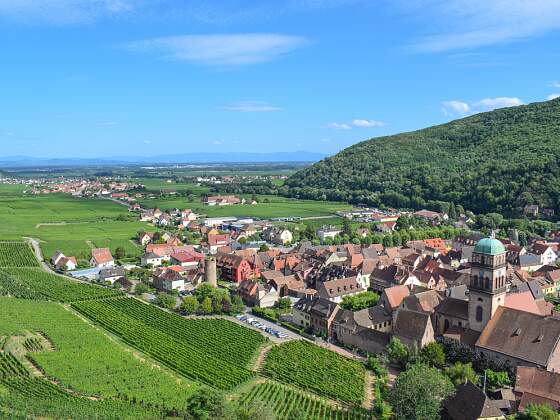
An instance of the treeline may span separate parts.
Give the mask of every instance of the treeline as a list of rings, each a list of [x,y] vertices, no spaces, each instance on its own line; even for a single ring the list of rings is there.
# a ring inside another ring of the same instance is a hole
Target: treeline
[[[496,212],[512,216],[519,213],[525,205],[534,204],[560,211],[560,99],[519,107],[502,109],[480,114],[445,124],[413,132],[378,138],[362,142],[293,175],[285,183],[286,187],[277,188],[279,193],[298,198],[340,201],[378,206],[419,209],[432,207],[438,202],[459,204],[476,213]]]

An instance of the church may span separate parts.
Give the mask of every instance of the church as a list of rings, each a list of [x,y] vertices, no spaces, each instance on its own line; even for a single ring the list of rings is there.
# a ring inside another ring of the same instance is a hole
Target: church
[[[476,245],[472,254],[470,279],[466,300],[447,296],[435,309],[434,318],[434,333],[449,339],[457,340],[475,349],[482,357],[514,367],[521,365],[543,368],[553,372],[560,372],[560,319],[529,311],[520,294],[507,294],[507,252],[503,244],[495,237],[481,239]]]

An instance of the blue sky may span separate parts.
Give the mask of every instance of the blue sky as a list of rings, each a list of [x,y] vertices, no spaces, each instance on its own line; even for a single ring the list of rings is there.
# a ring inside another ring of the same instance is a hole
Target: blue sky
[[[493,108],[546,100],[560,94],[560,0],[167,0],[0,0],[1,73],[0,79],[0,156],[27,155],[42,157],[86,157],[232,151],[268,152],[302,150],[332,153],[364,139],[428,126]]]

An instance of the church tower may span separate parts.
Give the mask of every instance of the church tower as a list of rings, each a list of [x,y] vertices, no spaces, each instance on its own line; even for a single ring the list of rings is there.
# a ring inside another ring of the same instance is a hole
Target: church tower
[[[504,304],[506,293],[506,251],[504,245],[498,240],[493,237],[482,239],[478,242],[473,251],[471,263],[471,272],[469,290],[469,302],[468,306],[469,326],[470,329],[481,332],[492,317],[498,307]]]

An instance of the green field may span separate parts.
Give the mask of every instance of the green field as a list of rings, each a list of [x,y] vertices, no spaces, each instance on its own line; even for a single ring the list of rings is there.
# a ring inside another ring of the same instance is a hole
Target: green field
[[[244,216],[259,218],[264,219],[282,217],[310,217],[334,215],[338,210],[348,210],[352,206],[341,203],[324,202],[292,199],[275,196],[257,196],[259,202],[255,205],[245,204],[245,205],[215,206],[207,206],[202,204],[200,196],[189,202],[186,197],[165,197],[154,199],[140,199],[138,203],[147,208],[153,208],[158,207],[162,210],[176,208],[191,208],[194,212],[210,217],[233,216],[237,217]],[[250,201],[251,196],[241,195]]]
[[[346,358],[334,352],[303,341],[292,341],[273,348],[267,355],[263,369],[263,373],[273,379],[334,399],[359,406],[363,401],[365,394],[365,369],[361,363]]]
[[[33,237],[39,239],[45,258],[49,258],[59,249],[67,255],[73,255],[83,262],[89,258],[91,248],[97,246],[109,246],[113,252],[119,246],[123,246],[128,254],[135,256],[141,255],[142,250],[130,241],[138,231],[146,228],[146,224],[138,221],[136,216],[129,213],[125,207],[109,200],[97,199],[81,199],[61,194],[34,196],[24,195],[13,186],[0,184],[0,239],[5,240],[19,240],[23,237]],[[120,216],[126,220],[117,220]]]
[[[56,378],[63,386],[83,394],[149,402],[153,404],[179,407],[184,405],[185,398],[195,389],[195,385],[164,370],[126,350],[97,329],[82,320],[59,304],[55,303],[0,297],[0,306],[2,310],[0,321],[0,337],[8,337],[23,334],[27,332],[40,332],[46,335],[52,343],[54,350],[33,353],[32,357],[48,377]]]
[[[347,420],[359,420],[374,419],[362,410],[343,410],[337,407],[325,400],[297,390],[293,388],[270,381],[267,381],[254,386],[240,398],[239,404],[250,404],[253,402],[258,401],[271,407],[275,415],[278,420],[288,420],[299,418],[310,420],[330,420],[334,419]]]
[[[255,374],[247,369],[247,365],[265,341],[264,337],[259,333],[225,320],[204,319],[198,320],[188,320],[131,298],[110,300],[81,302],[74,303],[73,307],[89,318],[120,337],[126,342],[172,369],[190,378],[224,390],[230,390],[252,378]]]

